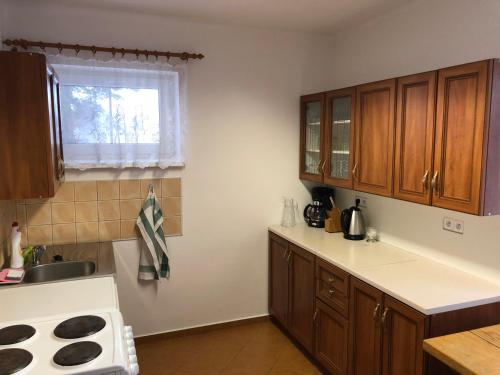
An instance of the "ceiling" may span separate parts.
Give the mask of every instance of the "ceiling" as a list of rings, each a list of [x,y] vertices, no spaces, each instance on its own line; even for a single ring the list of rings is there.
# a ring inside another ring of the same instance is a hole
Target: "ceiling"
[[[416,0],[65,0],[63,4],[116,9],[180,17],[212,23],[270,28],[284,30],[330,34],[340,29],[355,24],[363,23],[369,20],[380,16],[400,6]]]

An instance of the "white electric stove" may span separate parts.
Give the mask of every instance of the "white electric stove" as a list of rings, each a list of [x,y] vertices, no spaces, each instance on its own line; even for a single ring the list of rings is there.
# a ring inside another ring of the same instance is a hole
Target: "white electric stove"
[[[20,375],[45,374],[49,375],[70,374],[103,375],[137,375],[139,371],[131,327],[124,326],[122,317],[119,311],[115,309],[110,309],[99,311],[83,311],[78,314],[60,315],[21,321],[4,322],[0,323],[0,373]]]
[[[0,375],[52,375],[69,374],[92,375],[137,375],[139,371],[131,326],[125,326],[119,308],[117,289],[113,276],[25,286],[0,288]]]

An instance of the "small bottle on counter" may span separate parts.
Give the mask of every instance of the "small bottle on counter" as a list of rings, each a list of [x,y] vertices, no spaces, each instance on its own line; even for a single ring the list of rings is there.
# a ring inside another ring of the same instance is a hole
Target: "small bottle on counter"
[[[22,234],[20,230],[19,226],[17,222],[12,222],[11,241],[11,250],[12,250],[10,266],[12,268],[22,268],[24,264],[24,259],[22,254],[21,245],[21,238]]]

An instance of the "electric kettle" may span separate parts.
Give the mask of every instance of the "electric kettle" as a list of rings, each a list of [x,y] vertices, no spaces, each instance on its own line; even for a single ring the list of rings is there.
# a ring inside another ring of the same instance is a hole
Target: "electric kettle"
[[[363,240],[365,237],[365,227],[363,218],[362,213],[359,207],[360,199],[355,200],[356,205],[348,209],[343,210],[341,214],[341,220],[342,228],[344,235],[344,239],[355,240]]]
[[[320,228],[324,228],[325,224],[325,220],[327,215],[326,210],[322,202],[318,200],[314,200],[312,204],[308,204],[305,208],[303,213],[305,222],[311,227]]]

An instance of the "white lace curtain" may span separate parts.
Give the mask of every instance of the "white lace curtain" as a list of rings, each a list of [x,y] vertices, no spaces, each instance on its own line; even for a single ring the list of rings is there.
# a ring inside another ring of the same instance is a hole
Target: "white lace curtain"
[[[153,167],[165,168],[184,165],[183,134],[185,115],[186,75],[186,64],[172,65],[162,62],[130,61],[114,59],[107,61],[56,55],[48,58],[60,80],[60,94],[64,159],[67,168],[80,169],[100,168]]]

